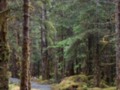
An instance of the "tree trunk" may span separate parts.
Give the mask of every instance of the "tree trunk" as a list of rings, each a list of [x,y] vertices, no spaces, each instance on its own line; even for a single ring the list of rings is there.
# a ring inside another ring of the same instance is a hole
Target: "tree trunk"
[[[66,76],[68,76],[75,75],[74,68],[74,60],[70,60],[69,62],[68,60],[68,63],[66,67]]]
[[[58,56],[56,55],[55,54],[54,63],[54,73],[56,82],[60,81],[59,80],[58,67],[58,62],[59,64],[58,60]],[[57,51],[57,49],[55,49],[56,51]],[[57,53],[57,52],[56,52],[56,53]]]
[[[59,48],[59,54],[60,52],[59,59],[59,63],[63,64],[61,66],[61,75],[62,77],[60,78],[64,78],[65,74],[65,68],[64,64],[65,66],[64,57],[64,48],[63,47]]]
[[[47,30],[46,26],[44,22],[45,22],[46,19],[47,21],[47,17],[46,13],[47,15],[46,5],[43,1],[43,5],[41,9],[42,11],[42,15],[41,16],[42,20],[41,31],[41,50],[42,64],[42,76],[43,80],[48,79],[49,79],[50,75],[49,74],[49,66],[48,53],[47,46],[48,48],[47,34]]]
[[[0,90],[8,90],[9,89],[8,86],[8,77],[9,79],[8,74],[8,66],[9,54],[9,50],[7,40],[7,19],[8,15],[7,6],[7,0],[0,0]]]
[[[20,48],[20,34],[19,30],[16,30],[15,28],[14,34],[14,38],[16,38],[15,41],[16,44],[15,44],[17,47],[14,46],[14,43],[13,45],[14,47],[12,49],[11,58],[11,62],[9,63],[12,63],[10,67],[12,68],[10,69],[12,73],[12,77],[16,78],[20,78],[20,74],[19,76],[20,72],[20,61],[21,63],[20,59],[21,55],[20,57],[20,51],[16,49],[19,48]]]
[[[93,60],[92,53],[92,49],[93,39],[93,35],[91,34],[89,34],[87,38],[87,58],[85,62],[85,66],[82,71],[84,72],[82,73],[85,73],[87,75],[91,75],[92,73],[92,67],[91,69],[92,65],[92,58]]]
[[[12,63],[11,67],[12,77],[15,78],[19,78],[20,68],[20,59],[18,55],[18,53],[17,53],[15,48],[13,48],[11,56],[11,63]]]
[[[21,81],[21,86],[20,90],[30,90],[30,69],[29,71],[30,67],[30,49],[29,44],[30,46],[29,35],[29,5],[30,1],[28,0],[24,0],[24,7],[23,5],[24,9],[23,8],[24,12],[24,16],[23,31],[23,40],[22,53],[23,57],[22,62],[22,66]]]
[[[116,0],[116,19],[115,17],[116,21],[116,35],[117,33],[116,37],[117,41],[116,39],[116,80],[117,90],[120,90],[120,0]]]
[[[93,61],[94,71],[94,86],[99,87],[100,85],[100,78],[101,80],[100,75],[101,77],[100,73],[101,75],[100,70],[100,66],[99,53],[99,38],[97,33],[97,37],[94,37],[95,41],[94,40],[95,44],[95,48],[93,48],[94,50],[94,57]],[[96,38],[96,39],[95,40],[95,38]]]
[[[65,66],[64,53],[64,47],[63,46],[59,48],[58,51],[59,55],[58,60],[59,58],[59,63],[63,64],[60,66],[61,70],[60,69],[61,78],[64,78],[65,76]],[[65,37],[64,34],[63,29],[66,29],[62,27],[62,31],[61,29],[59,33],[61,34],[58,34],[58,40],[62,41],[62,39],[63,41]]]

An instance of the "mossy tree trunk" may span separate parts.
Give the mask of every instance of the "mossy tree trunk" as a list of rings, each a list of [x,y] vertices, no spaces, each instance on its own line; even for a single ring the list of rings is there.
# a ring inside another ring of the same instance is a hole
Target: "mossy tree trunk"
[[[8,78],[9,80],[8,75],[8,64],[9,54],[9,50],[7,42],[7,19],[8,15],[7,4],[7,0],[0,0],[0,90],[8,90],[9,89],[8,86]]]
[[[30,90],[30,48],[29,44],[30,46],[29,33],[29,6],[30,0],[24,0],[24,4],[23,8],[24,12],[24,16],[23,31],[23,42],[22,53],[23,57],[22,62],[22,66],[21,81],[21,86],[20,90]]]
[[[12,77],[16,78],[20,78],[20,61],[21,63],[20,58],[21,57],[19,47],[20,49],[21,45],[20,42],[21,44],[20,40],[21,42],[20,35],[20,30],[15,29],[14,33],[15,43],[14,41],[15,45],[13,44],[14,47],[12,49],[11,58],[11,62],[9,62],[13,64],[9,67],[12,69],[10,69],[12,73]]]
[[[117,33],[116,38],[116,80],[117,90],[120,90],[120,0],[116,0],[116,18],[115,16],[116,20],[116,35]]]

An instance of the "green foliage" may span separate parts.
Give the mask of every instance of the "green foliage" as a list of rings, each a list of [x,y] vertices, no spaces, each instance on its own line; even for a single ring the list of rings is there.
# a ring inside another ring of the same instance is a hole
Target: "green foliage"
[[[41,62],[41,31],[41,26],[44,25],[46,29],[47,35],[46,37],[48,46],[45,50],[49,50],[49,61],[51,65],[51,72],[53,76],[55,66],[55,62],[58,61],[56,64],[57,64],[58,74],[62,76],[62,70],[65,70],[67,66],[71,66],[74,70],[74,74],[79,74],[80,72],[84,72],[86,73],[84,69],[87,65],[90,69],[90,74],[94,75],[94,65],[93,65],[95,57],[97,46],[98,44],[99,46],[98,57],[100,60],[100,68],[102,69],[101,73],[104,73],[104,66],[110,66],[109,69],[115,63],[115,59],[114,57],[110,58],[110,57],[106,58],[106,56],[104,55],[111,56],[115,53],[115,46],[114,44],[116,40],[115,38],[114,31],[114,22],[115,24],[114,15],[114,4],[111,2],[106,4],[107,0],[95,0],[40,0],[33,1],[35,0],[31,1],[34,6],[35,10],[34,12],[31,12],[31,17],[30,15],[31,21],[30,25],[31,47],[31,58],[32,62],[36,65]],[[9,35],[9,39],[8,37],[10,43],[11,49],[16,49],[17,53],[21,53],[22,50],[21,45],[19,47],[16,43],[16,37],[13,32],[14,32],[19,29],[20,31],[20,38],[22,38],[22,18],[21,20],[22,14],[22,4],[23,2],[16,0],[18,2],[9,2],[9,6],[11,10],[11,16],[12,16],[16,17],[14,21],[10,23],[13,27],[10,27]],[[43,21],[41,17],[42,13],[41,7],[44,6],[46,10],[46,14],[45,21],[44,19]],[[103,39],[107,34],[107,44],[105,43]],[[85,85],[87,84],[83,85],[84,90],[90,89]],[[59,60],[62,56],[64,60]],[[105,83],[102,82],[103,86],[106,86]],[[94,84],[93,79],[90,83]],[[116,75],[112,74],[112,78]],[[71,64],[71,62],[73,64],[73,68]],[[59,49],[63,49],[64,50],[59,50]],[[110,63],[105,63],[108,62]]]

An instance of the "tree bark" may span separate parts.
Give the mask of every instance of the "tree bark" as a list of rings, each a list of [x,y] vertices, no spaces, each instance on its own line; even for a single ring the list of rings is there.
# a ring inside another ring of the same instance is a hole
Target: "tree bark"
[[[0,90],[8,90],[9,89],[8,84],[8,78],[9,80],[8,73],[8,67],[9,53],[9,49],[7,41],[7,19],[8,15],[7,6],[7,0],[0,0]]]
[[[99,36],[98,38],[99,34],[97,32],[97,37],[95,34],[94,41],[95,39],[94,43],[95,41],[95,46],[93,47],[96,47],[92,49],[94,49],[94,56],[93,61],[94,71],[93,69],[94,73],[94,85],[95,87],[99,87],[100,85],[101,78],[100,67],[99,53],[99,47],[100,49],[99,42]]]
[[[92,73],[92,67],[91,69],[92,65],[92,58],[93,60],[92,53],[92,49],[93,39],[93,35],[91,34],[89,34],[87,38],[87,58],[85,62],[85,66],[83,70],[83,74],[84,73],[87,75],[91,75]]]
[[[116,37],[117,41],[116,42],[116,80],[117,90],[120,90],[120,0],[116,0],[116,18],[115,16],[116,22],[116,35],[117,33]]]
[[[42,76],[43,80],[48,79],[49,79],[50,75],[49,74],[49,64],[48,55],[48,51],[47,46],[48,48],[47,34],[47,30],[46,26],[44,22],[45,22],[46,19],[47,21],[47,16],[46,3],[43,2],[43,6],[41,8],[42,12],[41,16],[42,20],[41,31],[41,50],[42,64]]]
[[[12,63],[12,65],[10,66],[11,69],[10,69],[12,73],[12,77],[14,77],[14,78],[20,78],[20,75],[19,74],[20,74],[20,63],[21,61],[20,61],[20,57],[21,57],[20,52],[19,50],[17,50],[17,48],[20,48],[21,45],[19,44],[22,43],[20,42],[20,33],[19,30],[17,30],[15,29],[15,31],[14,30],[15,46],[14,46],[14,44],[12,45],[13,46],[13,48],[12,48],[12,53],[11,53],[11,62],[10,63]],[[14,47],[17,46],[17,47]],[[13,43],[14,43],[14,42]]]
[[[30,20],[29,15],[29,6],[30,0],[24,0],[24,7],[23,5],[24,16],[23,31],[23,40],[22,53],[23,57],[22,61],[22,65],[21,80],[21,86],[20,90],[30,90],[30,48],[29,44],[30,46],[29,33],[29,18]]]
[[[20,59],[17,52],[15,48],[13,48],[11,56],[11,62],[9,63],[12,63],[11,67],[12,77],[15,78],[19,78],[20,68]]]

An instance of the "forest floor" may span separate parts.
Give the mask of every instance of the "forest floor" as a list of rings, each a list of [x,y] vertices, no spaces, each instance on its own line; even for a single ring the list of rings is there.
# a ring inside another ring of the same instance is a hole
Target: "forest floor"
[[[31,86],[32,90],[51,90],[51,86],[49,85],[42,85],[36,82],[31,82]],[[20,80],[15,78],[10,78],[10,89],[13,90],[19,90],[19,86]]]
[[[64,78],[59,84],[42,84],[35,80],[32,80],[31,84],[32,90],[75,90],[73,89],[78,90],[116,90],[115,87],[109,86],[108,86],[104,84],[101,86],[104,86],[104,88],[100,88],[94,87],[96,88],[90,88],[89,85],[93,82],[90,81],[89,83],[88,77],[84,75],[74,75],[76,76],[72,76]],[[10,78],[10,90],[21,90],[19,88],[20,80],[15,78]],[[76,87],[77,87],[77,89],[73,88]]]
[[[105,83],[103,83],[105,82],[101,83],[101,87],[102,87],[104,88],[100,88],[94,87],[93,83],[92,85],[93,81],[92,80],[88,80],[90,79],[86,76],[81,74],[82,75],[77,75],[64,78],[59,84],[56,84],[52,85],[52,90],[116,90],[115,86],[109,86]]]

